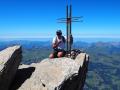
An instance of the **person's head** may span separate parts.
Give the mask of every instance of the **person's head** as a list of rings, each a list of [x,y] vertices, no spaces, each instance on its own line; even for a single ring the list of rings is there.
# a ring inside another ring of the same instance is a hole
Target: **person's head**
[[[62,31],[61,30],[57,30],[56,33],[57,36],[61,36],[62,35]]]

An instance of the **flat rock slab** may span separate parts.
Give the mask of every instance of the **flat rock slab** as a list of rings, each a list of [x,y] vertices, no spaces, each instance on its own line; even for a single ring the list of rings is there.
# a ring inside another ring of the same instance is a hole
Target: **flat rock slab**
[[[79,71],[80,67],[81,68],[84,61],[88,59],[86,59],[87,54],[83,53],[81,53],[79,57],[75,58],[77,59],[75,60],[68,58],[60,58],[48,59],[44,59],[42,62],[38,63],[34,63],[30,65],[22,65],[18,68],[21,69],[33,67],[36,69],[32,72],[30,77],[25,80],[23,84],[21,84],[19,88],[16,89],[21,90],[60,90],[60,86],[67,80],[71,78],[71,80],[73,75],[78,75]],[[12,86],[15,87],[15,85]],[[10,89],[13,90],[15,89]],[[17,79],[19,79],[18,77]]]

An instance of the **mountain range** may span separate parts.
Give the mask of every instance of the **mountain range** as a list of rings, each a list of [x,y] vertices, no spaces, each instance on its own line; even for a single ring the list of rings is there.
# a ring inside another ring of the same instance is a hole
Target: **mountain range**
[[[90,43],[77,40],[77,41],[74,42],[73,47],[73,48],[82,50],[90,55],[90,60],[88,72],[85,87],[84,85],[84,90],[120,90],[120,70],[120,42],[92,42]],[[23,58],[21,63],[24,64],[28,64],[35,63],[39,62],[45,58],[49,58],[48,57],[52,50],[51,43],[51,41],[50,40],[42,41],[37,41],[19,40],[14,40],[12,41],[0,41],[0,51],[9,46],[18,45],[22,45],[23,53]]]

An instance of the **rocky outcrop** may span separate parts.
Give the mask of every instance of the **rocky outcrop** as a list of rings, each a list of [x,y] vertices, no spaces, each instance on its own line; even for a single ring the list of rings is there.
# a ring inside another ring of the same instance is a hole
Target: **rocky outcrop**
[[[19,65],[21,61],[22,55],[22,51],[20,46],[13,46],[15,47],[10,47],[0,52],[0,90],[8,90],[9,87],[14,77]]]
[[[14,81],[12,86],[11,86],[10,90],[17,90],[15,89],[22,90],[82,90],[82,89],[84,85],[87,71],[89,59],[89,56],[85,53],[80,53],[76,58],[75,60],[68,58],[60,58],[50,59],[46,59],[39,63],[28,65],[22,65],[20,66]]]
[[[89,57],[86,53],[81,52],[77,54],[74,53],[77,51],[75,51],[71,54],[73,55],[75,59],[71,59],[66,57],[60,58],[48,59],[48,58],[43,60],[39,63],[34,63],[30,65],[20,65],[19,70],[18,67],[19,66],[22,56],[22,51],[20,46],[13,46],[15,47],[10,47],[0,52],[0,90],[82,90],[85,82],[87,71],[88,67]],[[17,70],[17,74],[16,72]],[[12,81],[12,85],[11,83]]]

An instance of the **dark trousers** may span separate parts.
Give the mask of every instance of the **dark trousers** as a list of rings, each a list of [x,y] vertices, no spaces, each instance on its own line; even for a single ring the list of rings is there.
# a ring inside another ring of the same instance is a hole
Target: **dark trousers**
[[[53,49],[54,58],[55,57],[57,57],[58,52],[63,52],[63,57],[65,55],[66,51],[63,49]]]

